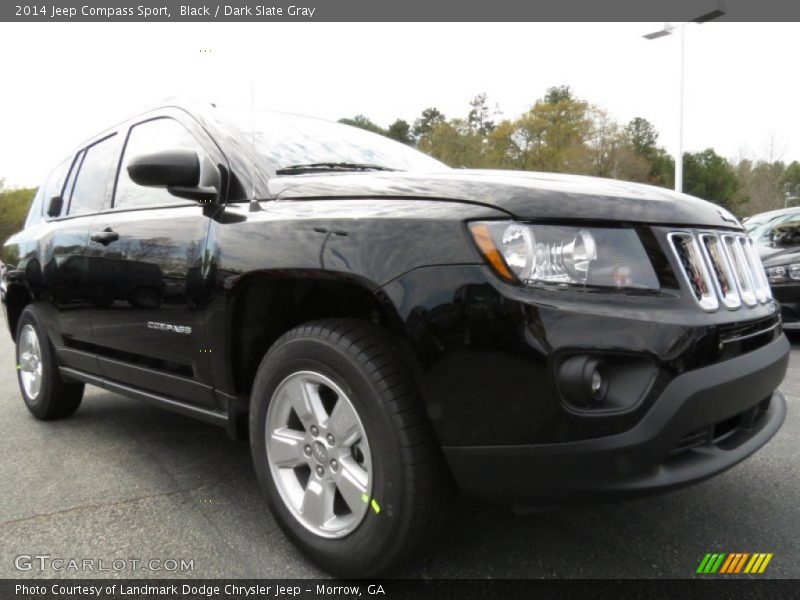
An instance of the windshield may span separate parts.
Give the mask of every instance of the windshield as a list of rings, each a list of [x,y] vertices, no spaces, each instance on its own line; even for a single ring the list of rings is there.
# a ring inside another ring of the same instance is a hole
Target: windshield
[[[276,171],[299,165],[324,166],[338,165],[341,170],[348,170],[348,165],[360,165],[362,171],[365,164],[386,169],[405,171],[440,171],[450,169],[446,165],[406,145],[377,134],[346,125],[319,119],[255,109],[217,107],[223,116],[237,128],[248,143],[254,138],[256,150]]]
[[[782,224],[800,219],[800,215],[794,214],[784,214],[770,219],[764,223],[758,224],[752,229],[747,231],[748,236],[756,242],[763,243],[771,242],[773,231],[776,227]]]

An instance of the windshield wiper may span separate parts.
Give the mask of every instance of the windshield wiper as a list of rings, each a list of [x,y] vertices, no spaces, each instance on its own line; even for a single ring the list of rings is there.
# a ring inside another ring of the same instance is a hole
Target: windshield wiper
[[[300,164],[283,167],[276,170],[277,175],[290,175],[307,173],[321,171],[395,171],[396,169],[374,164],[364,163],[334,162],[321,162],[319,163]]]

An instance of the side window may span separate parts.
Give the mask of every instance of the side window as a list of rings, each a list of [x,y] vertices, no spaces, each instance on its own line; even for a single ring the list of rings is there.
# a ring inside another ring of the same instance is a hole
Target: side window
[[[69,215],[89,214],[96,212],[102,209],[105,197],[109,174],[113,168],[117,147],[117,136],[113,135],[91,146],[86,150],[73,188],[69,205]]]
[[[44,186],[40,186],[31,204],[24,226],[25,229],[42,221],[44,189]]]
[[[25,225],[27,227],[39,222],[44,218],[48,218],[47,211],[50,204],[51,198],[61,195],[68,170],[74,157],[70,157],[58,165],[48,176],[44,183],[39,189],[33,202]]]
[[[65,214],[75,185],[75,181],[83,159],[85,155],[85,150],[81,150],[75,158],[70,169],[63,191],[63,199],[62,214]]]
[[[171,149],[183,148],[193,150],[202,156],[203,150],[200,144],[182,124],[172,118],[158,118],[138,124],[131,128],[126,145],[115,191],[114,206],[123,208],[157,204],[181,202],[181,200],[162,188],[140,186],[130,179],[127,169],[128,162],[138,156]]]

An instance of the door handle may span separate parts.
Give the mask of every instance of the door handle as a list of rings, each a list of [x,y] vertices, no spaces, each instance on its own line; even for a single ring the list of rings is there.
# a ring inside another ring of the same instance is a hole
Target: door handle
[[[105,229],[99,232],[93,232],[90,236],[91,241],[104,245],[108,245],[110,243],[119,239],[119,234],[113,231],[110,227],[106,227]]]

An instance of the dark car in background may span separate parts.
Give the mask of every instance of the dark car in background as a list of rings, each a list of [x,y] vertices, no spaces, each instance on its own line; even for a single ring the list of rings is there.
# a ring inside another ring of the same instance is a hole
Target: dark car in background
[[[774,296],[781,306],[783,328],[788,331],[800,331],[800,210],[781,218],[779,222],[771,226],[769,237],[757,246],[763,261],[772,290]]]
[[[290,538],[323,568],[346,577],[386,573],[421,550],[441,526],[451,485],[479,498],[523,506],[604,500],[662,492],[703,481],[741,462],[771,439],[785,419],[786,403],[778,389],[787,369],[789,348],[761,261],[736,218],[711,203],[658,188],[603,179],[539,173],[451,169],[405,145],[345,125],[282,114],[197,105],[170,105],[129,119],[78,146],[39,188],[24,229],[5,243],[0,293],[16,348],[20,390],[28,410],[39,419],[66,417],[78,409],[88,383],[225,427],[233,438],[249,439],[255,470],[276,520]]]
[[[743,226],[748,235],[754,242],[762,244],[768,244],[771,240],[772,233],[775,227],[783,222],[794,218],[800,216],[800,207],[789,207],[787,208],[757,214],[743,220]]]

